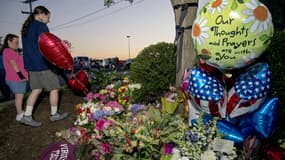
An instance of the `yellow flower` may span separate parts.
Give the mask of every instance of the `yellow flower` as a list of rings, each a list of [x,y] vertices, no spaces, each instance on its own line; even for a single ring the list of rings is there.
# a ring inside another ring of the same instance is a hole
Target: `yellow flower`
[[[128,83],[129,81],[128,77],[124,77],[123,81],[124,83]]]
[[[77,110],[81,108],[81,104],[77,104],[75,107],[76,109]]]
[[[103,89],[98,92],[101,94],[106,94],[107,92],[107,90]]]

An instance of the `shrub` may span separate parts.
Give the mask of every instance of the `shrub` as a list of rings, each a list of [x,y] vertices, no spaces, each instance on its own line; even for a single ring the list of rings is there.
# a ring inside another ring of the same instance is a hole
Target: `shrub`
[[[285,43],[285,31],[275,31],[274,35],[272,39],[271,43],[266,52],[265,55],[266,58],[269,62],[271,73],[271,83],[272,81],[271,88],[271,95],[276,96],[280,99],[280,104],[282,107],[285,103],[284,99],[285,95],[285,59],[284,55]]]
[[[143,49],[135,59],[131,65],[130,74],[130,79],[135,82],[142,84],[142,88],[137,92],[134,93],[134,97],[136,101],[141,102],[148,102],[146,103],[152,102],[156,100],[167,90],[168,90],[169,86],[175,84],[176,67],[176,63],[175,48],[174,44],[163,42],[161,42],[154,45],[150,45],[150,46]]]
[[[89,85],[88,87],[90,92],[94,92],[95,93],[102,89],[103,89],[108,85],[112,83],[113,81],[122,80],[125,75],[116,71],[109,72],[103,71],[92,71],[88,73],[91,78],[91,81],[89,81]]]
[[[285,98],[284,100],[285,94],[285,59],[284,55],[285,43],[285,30],[283,31],[275,31],[270,45],[267,50],[265,54],[265,57],[269,62],[271,73],[271,90],[270,88],[271,95],[279,98],[280,107],[276,131],[272,137],[272,143],[280,143],[284,145],[285,145],[285,138],[284,140],[285,132],[285,128],[282,122],[284,122],[285,118],[285,110],[283,106],[285,105]]]

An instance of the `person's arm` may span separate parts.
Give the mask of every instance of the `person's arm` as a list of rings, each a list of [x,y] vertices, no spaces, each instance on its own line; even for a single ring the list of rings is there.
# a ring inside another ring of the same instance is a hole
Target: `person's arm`
[[[26,79],[23,75],[19,69],[17,64],[15,60],[13,59],[12,58],[9,62],[9,63],[15,71],[20,79],[22,80]]]

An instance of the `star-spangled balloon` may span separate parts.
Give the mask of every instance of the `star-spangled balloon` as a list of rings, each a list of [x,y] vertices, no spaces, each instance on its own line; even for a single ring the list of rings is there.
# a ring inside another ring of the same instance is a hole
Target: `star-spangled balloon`
[[[236,94],[242,99],[245,100],[251,100],[260,98],[266,96],[267,93],[270,87],[269,82],[270,84],[270,74],[269,65],[266,63],[258,63],[245,70],[247,71],[239,76],[237,81],[234,86]]]
[[[189,83],[188,90],[193,97],[203,100],[212,101],[218,101],[222,99],[224,90],[223,86],[220,83],[215,77],[208,75],[198,68],[193,68],[190,75],[189,79]]]

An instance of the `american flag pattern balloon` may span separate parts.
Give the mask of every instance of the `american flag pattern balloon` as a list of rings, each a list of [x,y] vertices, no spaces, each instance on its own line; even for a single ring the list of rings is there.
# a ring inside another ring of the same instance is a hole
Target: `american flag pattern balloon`
[[[238,77],[236,82],[234,86],[228,93],[227,114],[230,118],[240,116],[246,113],[251,112],[257,109],[265,99],[270,87],[270,74],[269,65],[266,63],[258,63],[250,67],[242,74]]]
[[[189,82],[188,91],[196,105],[200,107],[202,111],[209,113],[215,116],[234,118],[256,110],[264,100],[266,96],[269,89],[270,77],[270,72],[269,67],[267,63],[257,63],[249,68],[242,74],[238,77],[236,82],[234,86],[228,91],[226,91],[221,83],[218,79],[213,76],[207,74],[199,68],[193,68],[189,77]]]
[[[200,106],[201,110],[205,112],[216,116],[220,116],[222,109],[223,105],[223,101],[224,89],[219,80],[212,76],[205,73],[205,72],[198,68],[193,68],[189,77],[188,91],[189,91],[192,96],[196,106]]]

